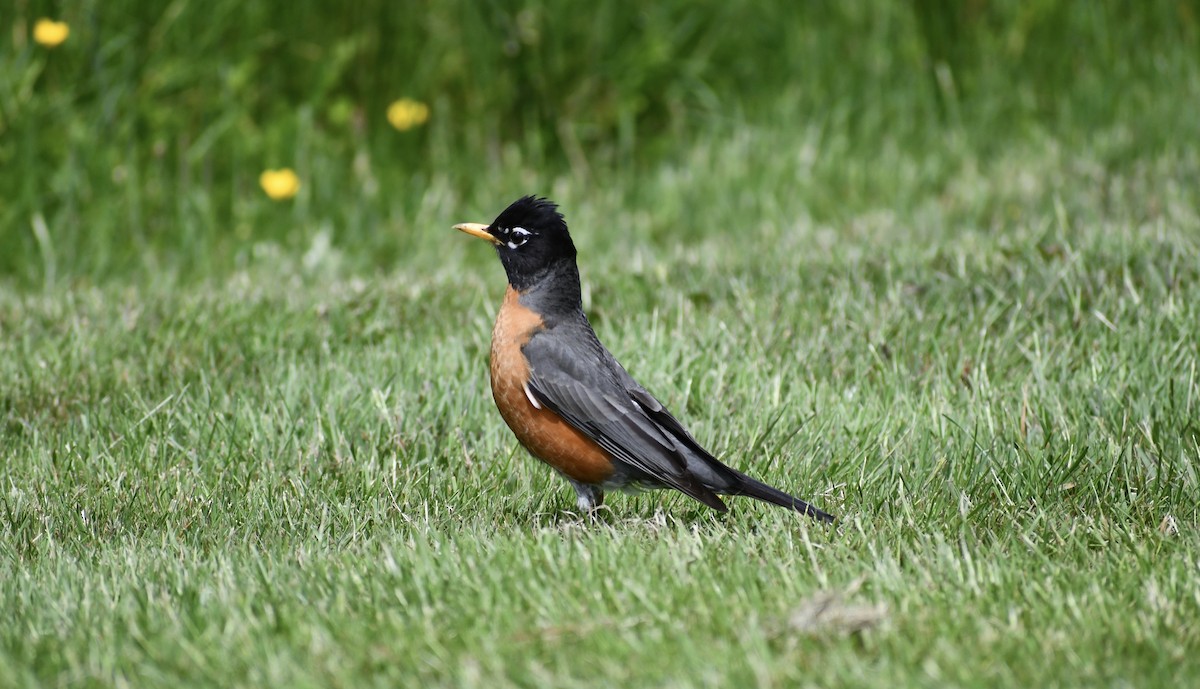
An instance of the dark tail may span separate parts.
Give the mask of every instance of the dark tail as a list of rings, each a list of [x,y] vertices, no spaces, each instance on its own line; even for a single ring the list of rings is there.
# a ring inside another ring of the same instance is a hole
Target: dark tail
[[[800,499],[739,472],[731,469],[737,479],[736,484],[728,490],[728,494],[746,496],[768,503],[792,509],[822,522],[831,523],[835,521],[836,517],[821,510]]]

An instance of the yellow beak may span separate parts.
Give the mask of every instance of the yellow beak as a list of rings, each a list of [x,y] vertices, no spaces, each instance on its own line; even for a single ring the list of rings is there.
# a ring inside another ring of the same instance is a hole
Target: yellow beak
[[[487,232],[488,225],[477,223],[461,223],[453,226],[453,228],[468,234],[474,237],[486,240],[494,244],[499,244],[500,240]]]

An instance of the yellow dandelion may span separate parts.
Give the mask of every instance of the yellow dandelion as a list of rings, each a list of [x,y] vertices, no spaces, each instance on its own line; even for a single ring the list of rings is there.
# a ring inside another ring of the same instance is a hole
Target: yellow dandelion
[[[47,48],[54,48],[66,41],[69,35],[70,31],[69,25],[65,22],[56,21],[46,18],[41,18],[35,24],[33,32],[33,37],[35,42]]]
[[[300,180],[293,170],[289,168],[282,168],[277,170],[268,169],[261,174],[259,180],[262,188],[269,198],[276,201],[290,199],[296,195],[300,187]]]
[[[399,131],[406,131],[412,128],[425,124],[429,117],[429,106],[421,102],[405,98],[392,102],[387,111],[387,118],[390,124]]]

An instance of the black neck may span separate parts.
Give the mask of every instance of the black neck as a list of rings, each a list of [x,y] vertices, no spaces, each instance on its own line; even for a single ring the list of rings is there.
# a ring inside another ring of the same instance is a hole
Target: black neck
[[[572,260],[560,260],[531,275],[509,275],[510,284],[522,295],[522,301],[531,305],[536,304],[538,311],[548,314],[559,314],[582,310],[580,279],[576,263]]]

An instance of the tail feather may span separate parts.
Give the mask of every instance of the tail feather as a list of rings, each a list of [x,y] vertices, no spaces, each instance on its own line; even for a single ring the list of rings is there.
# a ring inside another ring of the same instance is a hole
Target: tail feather
[[[836,517],[817,508],[802,500],[735,470],[731,470],[737,479],[734,485],[727,491],[729,495],[739,495],[753,498],[765,502],[791,509],[823,522],[830,523],[835,521]]]

